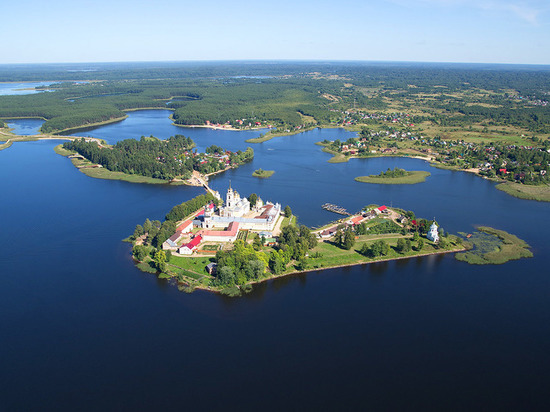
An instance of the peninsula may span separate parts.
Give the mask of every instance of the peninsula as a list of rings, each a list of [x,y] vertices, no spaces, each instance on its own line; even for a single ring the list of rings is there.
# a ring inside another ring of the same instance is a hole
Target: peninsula
[[[131,139],[122,140],[111,146],[96,139],[75,139],[65,143],[60,147],[56,147],[57,153],[71,158],[74,165],[89,176],[106,179],[127,181],[137,183],[166,184],[183,184],[199,186],[203,186],[209,175],[219,173],[243,164],[252,160],[254,156],[253,150],[249,148],[245,151],[227,151],[215,145],[208,147],[204,153],[198,153],[194,148],[195,144],[190,138],[180,135],[175,135],[166,140],[161,140],[154,137],[143,137],[139,140]]]

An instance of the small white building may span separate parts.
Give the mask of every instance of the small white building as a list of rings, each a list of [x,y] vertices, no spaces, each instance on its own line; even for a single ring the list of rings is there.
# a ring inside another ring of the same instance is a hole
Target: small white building
[[[438,229],[437,223],[436,225],[435,220],[430,227],[429,231],[427,235],[427,238],[431,241],[435,243],[437,243],[439,240]]]

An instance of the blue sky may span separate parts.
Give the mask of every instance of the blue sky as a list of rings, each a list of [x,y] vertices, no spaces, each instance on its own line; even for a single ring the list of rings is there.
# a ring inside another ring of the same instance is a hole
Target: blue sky
[[[221,60],[264,59],[408,61],[550,64],[550,0],[361,0],[306,0],[250,1],[126,0],[64,1],[20,0],[6,2],[2,8],[0,63]]]

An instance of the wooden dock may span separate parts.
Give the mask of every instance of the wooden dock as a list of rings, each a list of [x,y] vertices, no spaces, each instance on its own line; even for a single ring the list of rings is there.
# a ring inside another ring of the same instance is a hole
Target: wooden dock
[[[344,208],[333,204],[327,203],[326,203],[321,206],[324,210],[343,215],[350,216],[351,214]]]

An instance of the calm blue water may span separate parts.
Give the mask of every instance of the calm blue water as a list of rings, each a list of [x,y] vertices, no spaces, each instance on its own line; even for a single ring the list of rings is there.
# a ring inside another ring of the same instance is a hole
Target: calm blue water
[[[59,142],[18,143],[0,153],[0,214],[3,218],[0,240],[0,364],[0,409],[143,410],[281,409],[446,410],[546,410],[550,368],[550,331],[547,325],[550,314],[549,204],[515,199],[493,188],[493,184],[469,174],[434,169],[421,160],[392,158],[349,161],[344,164],[330,164],[315,142],[327,138],[348,138],[345,131],[324,129],[253,145],[256,155],[252,163],[214,178],[211,185],[224,193],[229,183],[244,195],[254,191],[266,199],[288,203],[304,224],[317,225],[337,217],[319,208],[323,202],[336,202],[353,211],[368,203],[391,204],[413,210],[420,216],[435,217],[448,231],[470,230],[474,224],[485,224],[513,232],[531,244],[536,257],[499,266],[477,267],[458,262],[451,256],[422,258],[304,274],[263,284],[243,298],[231,299],[201,292],[186,295],[173,286],[136,269],[129,258],[130,246],[120,241],[147,217],[159,220],[173,205],[201,193],[199,188],[138,185],[87,178],[51,149]],[[356,183],[352,178],[396,166],[432,172],[425,184],[399,187]],[[243,140],[254,134],[177,128],[203,146],[214,143],[232,149],[247,147]],[[169,126],[162,120],[140,134],[169,137]],[[263,181],[250,176],[257,167],[276,170],[272,178]],[[126,138],[125,122],[109,126],[115,139]]]
[[[51,82],[16,82],[14,83],[0,83],[0,95],[22,95],[39,93],[44,92],[41,90],[34,90],[35,87],[43,86],[47,86],[53,83]]]
[[[11,132],[17,135],[35,135],[39,133],[40,128],[44,122],[44,120],[38,119],[15,119],[11,120],[6,120],[5,122],[11,130]]]

